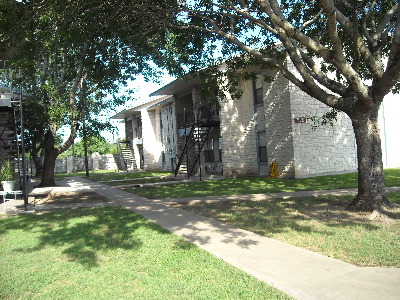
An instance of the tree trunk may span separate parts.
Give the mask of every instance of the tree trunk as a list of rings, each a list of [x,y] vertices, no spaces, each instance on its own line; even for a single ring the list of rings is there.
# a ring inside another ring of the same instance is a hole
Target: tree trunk
[[[55,166],[56,159],[59,153],[57,149],[55,147],[55,139],[50,129],[46,134],[45,137],[45,157],[43,165],[43,170],[41,182],[39,185],[41,187],[55,186],[54,174]]]
[[[41,177],[42,175],[43,166],[43,162],[42,157],[36,155],[32,155],[33,160],[35,165],[36,173],[35,172],[35,177]]]
[[[379,106],[375,106],[374,108],[370,109],[369,113],[364,111],[356,113],[356,115],[351,117],[357,145],[358,173],[358,196],[350,203],[350,208],[365,211],[379,210],[383,207],[391,207],[392,205],[385,195],[385,179],[383,169],[382,155],[380,133],[378,122],[378,116]]]

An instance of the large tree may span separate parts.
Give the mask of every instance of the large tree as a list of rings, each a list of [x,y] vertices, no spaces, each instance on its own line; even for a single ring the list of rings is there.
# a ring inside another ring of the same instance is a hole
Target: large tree
[[[21,68],[26,92],[37,102],[41,103],[40,107],[44,108],[42,121],[45,130],[44,139],[44,159],[41,186],[54,186],[54,167],[57,156],[71,146],[83,121],[94,120],[93,115],[97,115],[99,108],[106,109],[119,105],[123,99],[107,96],[116,94],[127,80],[134,78],[135,74],[144,73],[151,74],[152,70],[148,63],[148,54],[156,48],[151,40],[152,33],[163,28],[162,23],[165,15],[161,14],[159,9],[169,7],[169,1],[156,1],[157,6],[153,5],[151,0],[145,1],[86,1],[80,0],[67,2],[62,0],[33,1],[10,1],[8,14],[20,14],[21,18],[14,18],[15,23],[8,31],[8,46],[17,50],[12,59],[16,68]],[[56,133],[65,124],[70,125],[70,135],[62,145],[56,147]],[[96,108],[96,111],[87,111],[87,98],[92,100],[91,108]]]
[[[395,89],[400,79],[400,8],[397,0],[321,0],[317,1],[301,0],[256,0],[218,1],[204,0],[202,1],[180,1],[180,8],[175,11],[175,22],[173,26],[186,29],[190,32],[196,30],[215,42],[219,40],[225,43],[221,53],[230,54],[246,54],[277,69],[289,80],[305,92],[335,110],[344,112],[350,117],[356,136],[358,164],[358,194],[351,207],[368,211],[391,205],[385,195],[385,182],[383,170],[380,133],[378,126],[378,111],[385,95]],[[295,67],[295,73],[286,66],[289,59]]]

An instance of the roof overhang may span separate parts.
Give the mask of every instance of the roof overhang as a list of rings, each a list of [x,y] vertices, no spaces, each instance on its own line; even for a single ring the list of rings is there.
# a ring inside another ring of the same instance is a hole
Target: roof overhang
[[[121,119],[123,120],[127,118],[132,115],[135,111],[131,109],[128,109],[124,110],[112,116],[110,119],[117,120],[121,120]]]
[[[153,110],[157,108],[172,102],[174,100],[174,96],[166,96],[168,97],[164,100],[160,102],[158,102],[147,108],[147,110]]]
[[[173,97],[168,95],[169,96],[160,97],[153,99],[148,100],[145,102],[135,106],[128,109],[126,109],[116,114],[109,119],[116,119],[114,120],[122,119],[126,119],[132,116],[133,115],[138,114],[143,110],[163,102]]]
[[[202,81],[201,80],[198,76],[195,77],[191,75],[186,75],[185,77],[181,79],[177,79],[150,94],[150,96],[163,95],[178,95],[197,86],[201,85]]]

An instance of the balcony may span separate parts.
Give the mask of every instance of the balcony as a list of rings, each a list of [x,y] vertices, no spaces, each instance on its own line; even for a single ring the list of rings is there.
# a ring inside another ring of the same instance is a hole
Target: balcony
[[[191,124],[195,123],[201,126],[203,125],[208,126],[218,126],[220,122],[219,110],[215,108],[210,108],[206,106],[201,106],[203,107],[199,107],[195,113],[191,112],[187,112],[184,114],[177,114],[178,129],[180,129],[180,135],[184,135],[183,132],[185,127],[190,129]]]
[[[143,138],[133,138],[132,143],[132,145],[142,145],[143,143]]]

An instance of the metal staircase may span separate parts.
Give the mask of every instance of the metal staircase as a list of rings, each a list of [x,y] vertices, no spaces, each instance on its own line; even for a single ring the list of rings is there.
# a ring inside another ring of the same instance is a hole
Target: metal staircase
[[[13,160],[18,157],[18,149],[16,127],[15,122],[14,111],[13,107],[4,106],[0,106],[0,159],[11,159]]]
[[[178,156],[179,158],[175,170],[175,177],[180,173],[187,173],[188,178],[193,174],[197,167],[200,163],[200,155],[206,141],[211,130],[212,126],[199,124],[200,123],[193,123],[188,134],[181,137],[181,142],[179,147],[178,145]]]
[[[18,89],[14,84],[14,77],[22,79],[21,70],[17,73],[8,68],[8,61],[1,61],[2,66],[0,68],[0,159],[9,159],[14,163],[14,167],[18,173],[19,177],[20,188],[22,191],[25,209],[27,209],[28,203],[27,178],[27,172],[26,157],[24,136],[23,95],[22,84],[19,84]]]
[[[130,146],[130,143],[125,142],[121,142],[119,143],[120,147],[120,153],[121,159],[124,165],[124,169],[129,170],[135,171],[137,170],[137,166],[135,158],[133,154],[133,150]]]

